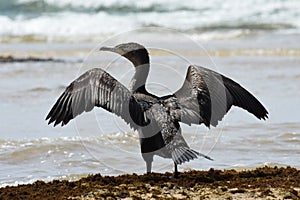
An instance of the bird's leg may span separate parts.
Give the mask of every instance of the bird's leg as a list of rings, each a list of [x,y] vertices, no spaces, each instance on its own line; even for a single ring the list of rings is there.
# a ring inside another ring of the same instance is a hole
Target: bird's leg
[[[178,170],[177,165],[178,164],[174,163],[174,176],[173,174],[174,178],[178,178],[179,174]]]
[[[174,161],[174,172],[173,176],[169,177],[172,178],[178,178],[179,176],[178,167],[177,169],[177,165]]]
[[[142,153],[142,156],[144,160],[146,163],[146,171],[148,174],[151,173],[153,158],[153,154],[151,153]]]
[[[147,174],[151,173],[152,165],[152,161],[146,161],[146,166]]]

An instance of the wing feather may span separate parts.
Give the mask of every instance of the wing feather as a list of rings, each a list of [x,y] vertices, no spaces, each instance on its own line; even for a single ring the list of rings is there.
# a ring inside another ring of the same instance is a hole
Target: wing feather
[[[199,66],[191,65],[188,69],[185,81],[183,85],[174,95],[177,98],[180,105],[180,113],[181,121],[187,124],[199,124],[203,123],[208,127],[211,125],[216,126],[218,123],[233,105],[244,109],[251,113],[259,119],[268,119],[268,112],[260,102],[249,92],[239,84],[232,80],[212,70]]]
[[[142,109],[129,90],[115,79],[111,75],[99,68],[95,68],[88,71],[72,82],[65,90],[58,99],[50,111],[45,120],[49,120],[48,125],[54,122],[54,126],[61,123],[62,126],[67,124],[71,120],[82,113],[91,111],[95,106],[103,108],[123,118],[132,127],[136,129],[138,125],[143,124],[143,113]]]

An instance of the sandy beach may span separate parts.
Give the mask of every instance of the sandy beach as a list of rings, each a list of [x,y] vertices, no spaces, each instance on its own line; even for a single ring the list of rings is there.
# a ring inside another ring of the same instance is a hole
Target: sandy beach
[[[211,169],[207,171],[190,171],[181,173],[179,178],[175,179],[170,179],[171,173],[156,173],[141,175],[136,174],[115,176],[101,176],[100,174],[90,175],[77,181],[57,180],[49,182],[38,181],[31,184],[22,185],[11,187],[0,188],[0,199],[63,199],[82,200],[105,199],[202,199],[248,199],[291,199],[295,200],[300,198],[300,171],[292,167],[280,168],[276,167],[272,168],[268,167],[265,167],[252,170],[234,171],[236,170],[217,170]]]

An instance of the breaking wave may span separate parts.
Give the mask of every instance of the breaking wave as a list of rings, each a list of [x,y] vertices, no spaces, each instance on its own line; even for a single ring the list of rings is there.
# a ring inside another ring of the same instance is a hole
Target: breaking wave
[[[237,37],[259,31],[264,32],[277,31],[287,33],[300,33],[300,16],[297,7],[299,7],[299,2],[293,0],[283,1],[272,0],[258,3],[254,0],[242,2],[233,0],[229,4],[215,0],[209,2],[197,1],[182,1],[178,0],[161,2],[157,0],[145,1],[143,2],[130,0],[116,1],[95,1],[46,0],[42,1],[32,0],[19,0],[15,1],[0,1],[0,22],[1,26],[0,33],[2,42],[17,38],[26,41],[36,40],[40,41],[71,40],[88,40],[139,28],[148,27],[160,27],[172,29],[190,34],[197,34],[203,36],[200,38],[215,39],[215,37],[205,37],[206,34],[216,33],[218,39],[222,39],[223,34],[224,38]]]

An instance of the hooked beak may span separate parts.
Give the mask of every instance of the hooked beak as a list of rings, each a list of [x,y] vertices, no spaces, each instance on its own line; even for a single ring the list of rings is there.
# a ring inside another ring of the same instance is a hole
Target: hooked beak
[[[98,50],[103,51],[110,51],[115,52],[114,48],[108,47],[104,47],[106,46],[102,47]]]
[[[125,53],[122,49],[114,47],[102,47],[98,50],[103,51],[108,51],[116,53],[120,55],[126,54]]]

